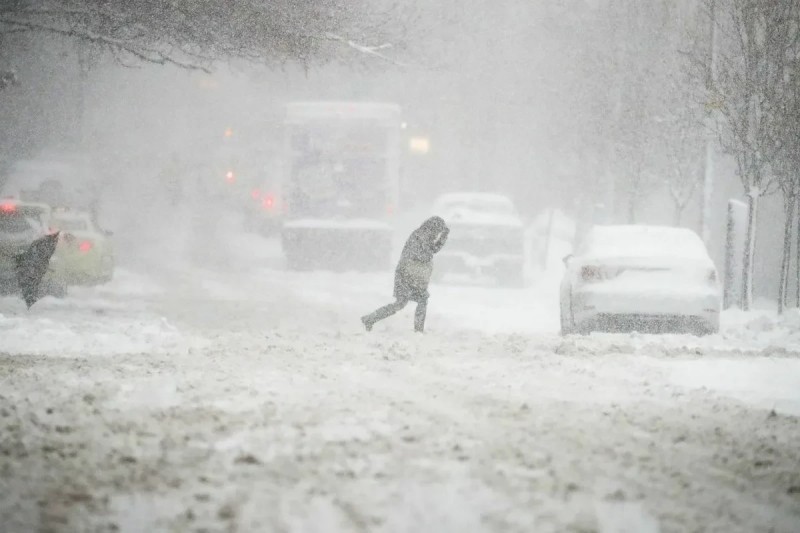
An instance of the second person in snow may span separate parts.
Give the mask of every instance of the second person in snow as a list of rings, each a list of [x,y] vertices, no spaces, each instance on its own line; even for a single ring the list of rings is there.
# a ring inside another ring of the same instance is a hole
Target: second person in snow
[[[414,324],[415,331],[422,332],[424,328],[428,300],[429,296],[428,287],[433,267],[433,255],[442,249],[447,239],[449,230],[441,217],[435,216],[428,219],[410,235],[402,251],[400,259],[395,272],[394,291],[395,302],[387,305],[361,318],[362,322],[369,332],[375,323],[394,314],[405,307],[410,300],[417,303]]]

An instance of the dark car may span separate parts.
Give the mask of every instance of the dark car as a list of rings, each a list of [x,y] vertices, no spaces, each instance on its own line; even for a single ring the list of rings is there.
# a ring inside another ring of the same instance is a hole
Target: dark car
[[[33,241],[47,234],[50,210],[47,205],[20,201],[13,199],[0,199],[0,294],[14,294],[19,292],[17,279],[15,258],[26,250]],[[42,285],[42,293],[60,297],[65,296],[66,286],[57,272],[57,265],[52,265],[52,271],[45,276]]]

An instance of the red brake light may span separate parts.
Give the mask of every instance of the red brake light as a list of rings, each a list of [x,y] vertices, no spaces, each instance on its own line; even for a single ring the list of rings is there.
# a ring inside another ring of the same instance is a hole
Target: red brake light
[[[581,277],[584,282],[592,282],[612,279],[618,276],[625,268],[617,267],[586,266],[581,267]]]
[[[274,207],[275,203],[275,199],[273,195],[269,194],[265,194],[262,201],[262,206],[266,209],[271,209]]]
[[[234,172],[229,170],[225,175],[225,179],[228,183],[232,183],[235,182],[235,176]]]
[[[0,211],[5,212],[7,213],[16,211],[16,205],[12,203],[2,203],[4,204],[0,204]]]
[[[78,247],[81,252],[89,252],[93,247],[93,246],[92,242],[88,241],[83,241],[79,243]]]
[[[596,281],[603,279],[602,271],[600,267],[590,266],[584,266],[581,270],[581,276],[582,280],[587,282]]]

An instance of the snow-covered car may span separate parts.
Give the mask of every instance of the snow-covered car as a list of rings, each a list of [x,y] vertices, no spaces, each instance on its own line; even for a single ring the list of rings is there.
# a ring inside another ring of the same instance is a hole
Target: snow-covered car
[[[47,234],[47,225],[50,215],[50,207],[44,204],[21,201],[15,198],[1,198],[0,203],[0,294],[13,294],[19,291],[17,279],[15,257],[25,251],[33,241]],[[66,295],[66,286],[60,275],[60,261],[55,257],[50,260],[50,268],[43,278],[40,288],[41,294],[62,297]]]
[[[614,331],[678,331],[699,334],[715,333],[719,330],[720,294],[716,268],[699,236],[689,229],[659,226],[620,225],[616,226],[594,226],[588,233],[574,255],[565,257],[566,270],[560,289],[561,334],[590,332],[595,330]]]
[[[445,219],[451,231],[446,245],[437,256],[434,274],[436,280],[441,280],[449,274],[461,274],[476,279],[489,277],[504,285],[521,286],[524,282],[524,225],[511,200],[507,197],[499,194],[465,192],[444,194],[434,202],[433,213]]]
[[[104,283],[112,279],[115,265],[113,249],[109,234],[98,228],[89,213],[80,210],[64,209],[55,208],[53,212],[49,224],[52,229],[62,231],[62,236],[54,256],[59,259],[59,274],[68,284],[93,284]]]

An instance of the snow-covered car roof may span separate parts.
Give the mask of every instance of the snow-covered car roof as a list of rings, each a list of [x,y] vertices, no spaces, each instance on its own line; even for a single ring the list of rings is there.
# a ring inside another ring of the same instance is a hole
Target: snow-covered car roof
[[[606,226],[594,226],[588,233],[583,243],[579,248],[577,256],[597,258],[643,257],[674,258],[694,260],[702,262],[710,262],[710,258],[703,242],[695,232],[686,228],[663,226],[635,225],[610,225]]]
[[[438,197],[434,204],[434,214],[443,217],[448,224],[500,225],[507,226],[522,226],[522,222],[511,199],[501,194],[473,192],[457,192],[444,194]]]

